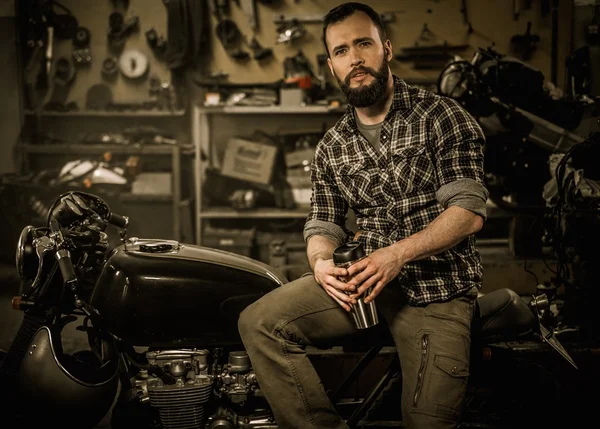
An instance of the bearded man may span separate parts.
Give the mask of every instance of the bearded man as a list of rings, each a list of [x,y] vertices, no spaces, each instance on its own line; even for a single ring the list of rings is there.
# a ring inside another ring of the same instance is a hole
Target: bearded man
[[[375,299],[380,318],[387,325],[397,348],[402,372],[402,419],[405,428],[456,428],[460,421],[469,373],[470,327],[477,295],[484,275],[474,238],[486,219],[487,192],[483,180],[483,132],[475,120],[453,100],[410,86],[390,71],[392,49],[379,14],[367,5],[350,1],[334,8],[323,18],[323,37],[330,70],[348,100],[347,112],[319,141],[311,168],[312,192],[311,207],[304,229],[308,258],[312,272],[272,291],[244,310],[237,325],[262,389],[272,409],[279,428],[348,428],[331,403],[315,370],[305,352],[306,345],[330,344],[341,337],[356,335],[357,329],[349,313],[361,295],[366,303]],[[351,240],[360,241],[368,255],[348,268],[336,267],[331,257],[336,247]],[[345,228],[348,208],[356,213],[358,232]]]

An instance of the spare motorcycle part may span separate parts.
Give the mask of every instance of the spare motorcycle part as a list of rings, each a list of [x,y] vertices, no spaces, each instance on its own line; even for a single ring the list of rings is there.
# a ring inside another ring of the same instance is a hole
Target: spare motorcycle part
[[[89,29],[85,27],[81,26],[77,28],[77,30],[73,39],[73,45],[78,48],[82,48],[86,47],[90,44],[91,38],[91,33]]]
[[[122,14],[118,12],[114,12],[109,15],[109,29],[107,35],[110,49],[115,52],[120,52],[124,47],[127,37],[134,32],[139,30],[139,18],[137,14],[131,13],[129,18],[125,20]]]
[[[72,83],[76,75],[76,71],[72,64],[70,63],[68,59],[64,57],[61,57],[57,59],[55,66],[55,70],[53,79],[54,83],[55,83],[61,86],[66,86]]]
[[[253,52],[253,58],[258,61],[264,60],[264,59],[272,57],[273,53],[272,48],[263,48],[256,38],[257,37],[253,37],[248,45]]]
[[[294,20],[290,22],[279,25],[277,28],[278,35],[276,41],[277,44],[288,43],[299,39],[303,37],[306,33],[306,28],[297,21]]]
[[[238,42],[241,38],[241,34],[239,29],[237,25],[233,20],[229,19],[220,20],[215,29],[216,36],[221,42],[225,49],[229,49],[233,44]]]
[[[113,99],[113,95],[111,89],[107,85],[103,84],[93,84],[88,90],[86,94],[86,108],[94,110],[102,110],[106,109]]]
[[[72,64],[65,58],[62,57],[57,59],[54,68],[54,73],[51,81],[52,83],[52,92],[49,101],[44,106],[45,109],[50,110],[57,110],[60,108],[65,108],[65,106],[69,91],[76,75],[76,71]]]
[[[109,32],[113,33],[117,33],[118,32],[122,29],[124,22],[125,21],[122,13],[118,12],[112,12],[109,16]]]
[[[118,388],[118,362],[115,357],[102,364],[92,352],[81,351],[70,355],[63,352],[61,337],[62,326],[53,325],[40,328],[32,339],[20,365],[18,381],[16,388],[18,392],[30,407],[35,407],[36,413],[32,418],[46,421],[59,421],[67,427],[94,427],[101,421],[111,407]]]
[[[127,179],[124,175],[123,169],[119,167],[109,167],[107,163],[88,160],[79,160],[68,161],[62,168],[55,182],[62,185],[68,184],[72,186],[79,186],[83,183],[87,188],[95,185],[126,185]]]
[[[91,37],[91,33],[88,28],[82,27],[78,27],[74,38],[73,39],[73,50],[72,54],[74,61],[76,65],[88,65],[92,60],[90,48]]]
[[[78,23],[76,18],[69,9],[62,4],[54,0],[51,0],[39,5],[43,18],[47,24],[53,27],[56,38],[62,40],[73,39]],[[64,13],[59,14],[54,11],[55,6],[64,11]]]
[[[152,74],[149,79],[149,95],[152,97],[157,97],[160,95],[161,87],[161,81],[160,76],[156,75],[157,74]]]
[[[143,52],[137,49],[130,49],[123,52],[118,60],[120,72],[126,77],[130,79],[138,79],[144,77],[147,73],[150,66],[148,58]]]
[[[113,80],[117,77],[118,73],[118,60],[114,57],[107,57],[103,62],[101,71],[102,77],[108,80]]]
[[[54,29],[51,25],[47,29],[47,34],[46,51],[45,55],[46,61],[46,68],[45,70],[48,77],[50,76],[51,67],[53,56],[54,33]]]
[[[153,28],[149,29],[151,30],[146,31],[145,35],[147,43],[158,57],[162,57],[165,53],[167,48],[167,43],[164,37],[158,35],[157,31]]]

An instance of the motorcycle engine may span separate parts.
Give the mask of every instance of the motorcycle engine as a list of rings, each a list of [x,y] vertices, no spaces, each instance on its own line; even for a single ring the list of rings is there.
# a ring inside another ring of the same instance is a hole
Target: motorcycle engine
[[[204,406],[210,399],[214,380],[207,374],[209,350],[167,350],[165,351],[150,351],[145,354],[152,371],[145,369],[140,370],[136,380],[138,399],[143,403],[149,402],[152,407],[158,410],[162,427],[166,429],[185,428],[199,428],[204,420]]]
[[[260,395],[256,377],[251,368],[249,357],[245,351],[232,351],[228,353],[227,364],[218,364],[219,350],[213,353],[214,363],[209,364],[209,350],[183,349],[176,350],[149,351],[145,353],[150,369],[141,369],[135,380],[138,399],[143,403],[148,403],[158,411],[162,429],[194,429],[207,427],[212,429],[221,428],[236,428],[238,423],[243,421],[243,427],[251,427],[268,423],[270,418],[263,413],[240,416],[237,411],[246,404],[250,396]],[[210,412],[210,417],[205,416]]]

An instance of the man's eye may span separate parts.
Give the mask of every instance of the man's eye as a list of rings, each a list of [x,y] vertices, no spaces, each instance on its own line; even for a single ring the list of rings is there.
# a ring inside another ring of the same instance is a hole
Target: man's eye
[[[335,54],[336,56],[342,54],[346,51],[345,49],[341,49],[335,52]]]
[[[370,45],[370,42],[366,41],[362,42],[360,44],[361,47],[366,47]]]

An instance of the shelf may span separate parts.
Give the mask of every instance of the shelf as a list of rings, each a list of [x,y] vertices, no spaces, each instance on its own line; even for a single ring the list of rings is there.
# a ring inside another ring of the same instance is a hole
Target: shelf
[[[24,113],[28,116],[35,116],[58,117],[64,116],[85,117],[180,117],[186,114],[185,110],[164,111],[156,110],[150,110],[144,111],[140,110],[136,111],[110,111],[90,110],[68,111],[63,112],[61,111],[43,111],[25,110]]]
[[[344,113],[346,108],[331,108],[327,106],[312,105],[310,106],[300,106],[296,107],[275,105],[262,107],[258,106],[237,106],[215,107],[206,107],[198,109],[200,112],[209,114],[212,113],[243,114],[312,114],[335,113]]]
[[[143,194],[123,193],[119,193],[119,200],[122,202],[148,202],[171,203],[173,200],[173,194]]]
[[[25,153],[34,154],[102,154],[108,151],[117,154],[145,154],[168,155],[172,155],[174,146],[164,145],[121,145],[99,144],[20,144],[15,147]],[[194,145],[177,145],[181,150],[182,153],[193,153],[194,149]]]
[[[292,218],[299,219],[308,217],[309,207],[301,207],[294,209],[262,208],[243,210],[236,210],[226,207],[218,207],[214,208],[209,208],[198,214],[199,218],[210,219],[239,218]]]

